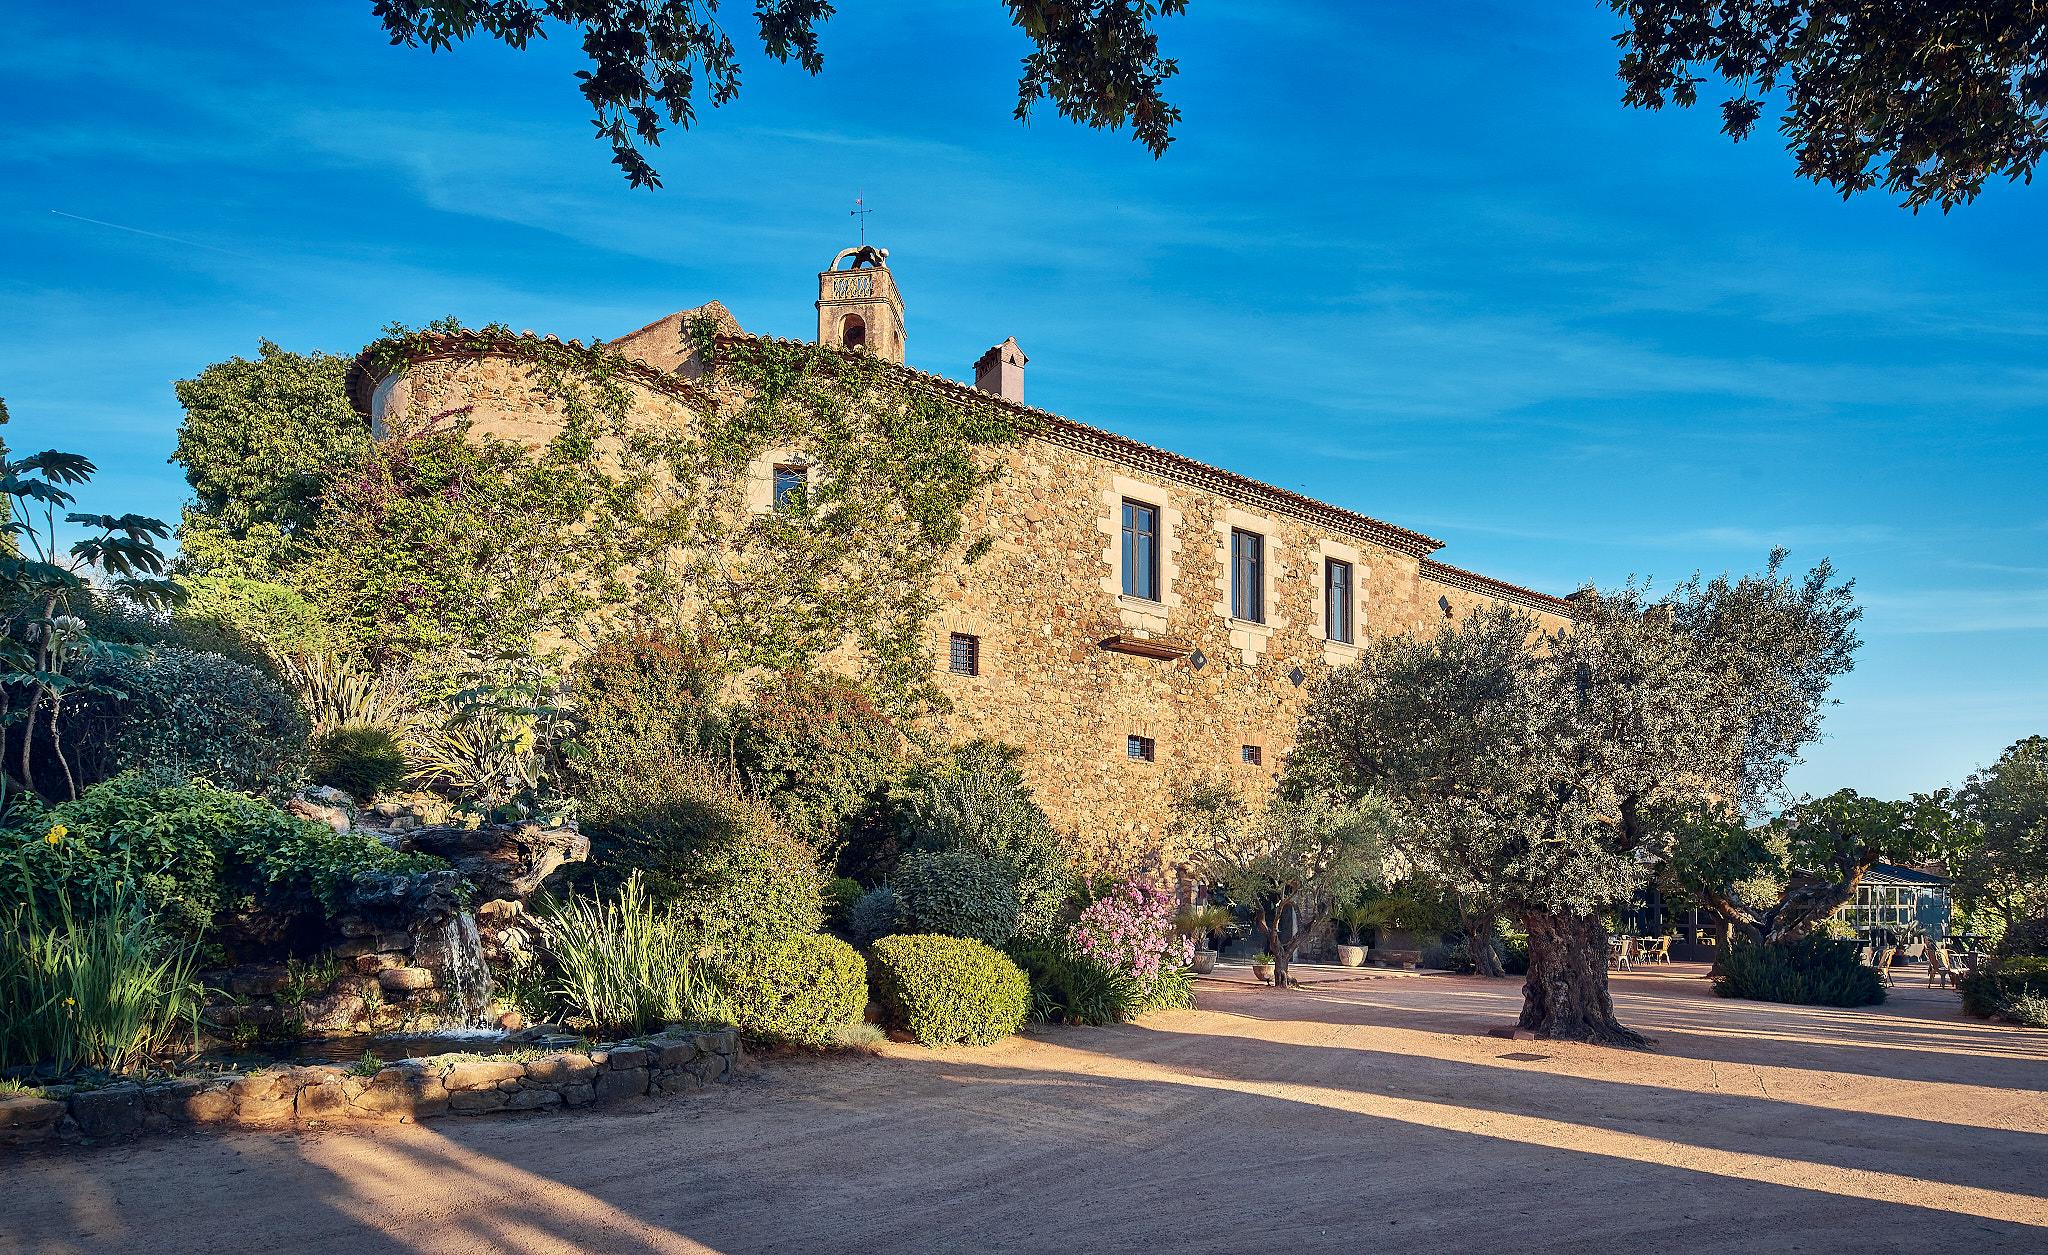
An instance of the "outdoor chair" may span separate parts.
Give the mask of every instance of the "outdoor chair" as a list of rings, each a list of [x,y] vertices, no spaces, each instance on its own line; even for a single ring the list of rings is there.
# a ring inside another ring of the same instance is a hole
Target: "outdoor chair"
[[[1670,939],[1663,937],[1643,938],[1639,943],[1642,960],[1647,963],[1670,963]]]
[[[1936,946],[1930,949],[1928,959],[1928,987],[1934,987],[1937,983],[1950,987],[1956,987],[1957,981],[1956,968],[1952,965],[1948,951],[1944,947]]]
[[[1899,948],[1895,946],[1884,946],[1879,949],[1874,964],[1884,985],[1888,986],[1893,985],[1891,967]]]
[[[1631,944],[1629,939],[1624,937],[1609,937],[1608,942],[1608,965],[1610,969],[1630,970],[1632,966],[1630,952]]]

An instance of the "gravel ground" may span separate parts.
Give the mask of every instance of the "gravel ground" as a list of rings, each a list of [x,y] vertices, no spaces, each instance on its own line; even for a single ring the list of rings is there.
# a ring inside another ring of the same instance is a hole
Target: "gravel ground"
[[[1515,985],[1444,976],[1328,981],[1283,994],[1242,983],[1204,982],[1198,1011],[1158,1013],[1137,1026],[1037,1032],[988,1049],[932,1052],[900,1045],[879,1058],[761,1059],[742,1083],[683,1100],[585,1114],[443,1120],[424,1125],[281,1133],[194,1134],[1,1162],[0,1251],[185,1253],[560,1252],[1362,1252],[1883,1252],[2048,1251],[2048,1033],[1963,1020],[1952,993],[1904,988],[1883,1008],[1848,1011],[1714,1000],[1694,968],[1616,977],[1621,1018],[1660,1038],[1655,1054],[1486,1037],[1514,1014]]]

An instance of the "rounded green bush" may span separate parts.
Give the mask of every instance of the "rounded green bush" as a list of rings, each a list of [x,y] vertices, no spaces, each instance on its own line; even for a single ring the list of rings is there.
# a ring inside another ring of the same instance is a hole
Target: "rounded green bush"
[[[93,663],[85,696],[66,704],[64,740],[82,787],[137,769],[204,779],[233,791],[274,794],[296,782],[307,766],[308,721],[296,699],[268,674],[223,655],[166,647],[137,655],[103,658]]]
[[[1856,943],[1812,935],[1794,941],[1774,944],[1739,942],[1722,957],[1713,974],[1714,992],[1720,996],[1781,1003],[1853,1007],[1884,1003],[1887,993],[1877,970],[1859,961]]]
[[[832,1044],[834,1031],[861,1019],[867,998],[867,963],[851,945],[825,934],[792,937],[766,949],[737,957],[726,969],[727,998],[735,1024],[747,1035],[772,1042],[816,1046]]]
[[[318,737],[313,743],[310,776],[315,783],[339,788],[365,803],[402,783],[408,768],[397,739],[386,729],[367,724],[345,724]]]
[[[1030,1006],[1030,983],[1024,972],[1000,951],[973,939],[927,934],[884,937],[870,951],[870,971],[877,998],[891,1016],[925,1045],[987,1044],[1015,1032],[1026,1021]]]

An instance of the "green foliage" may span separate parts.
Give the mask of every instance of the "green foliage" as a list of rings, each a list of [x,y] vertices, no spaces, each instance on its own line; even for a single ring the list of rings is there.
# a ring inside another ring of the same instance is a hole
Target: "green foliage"
[[[461,688],[408,723],[401,743],[414,767],[409,778],[432,784],[470,810],[493,819],[523,818],[537,814],[550,823],[559,821],[570,807],[557,793],[559,771],[554,758],[556,744],[569,728],[569,712],[556,697],[557,681],[551,670],[529,658],[517,655],[472,665],[455,674]]]
[[[677,910],[716,952],[730,959],[771,948],[792,937],[818,933],[824,922],[823,877],[814,852],[807,844],[778,830],[757,813],[718,840],[702,844],[679,864],[669,891]]]
[[[901,737],[894,724],[858,686],[840,677],[784,672],[761,685],[735,716],[735,753],[744,781],[767,802],[784,828],[826,850],[845,839],[848,824],[879,801],[888,784],[901,772]]]
[[[265,339],[255,360],[235,358],[208,366],[193,379],[179,382],[175,391],[186,412],[173,460],[183,465],[194,495],[179,530],[182,562],[199,572],[268,579],[293,564],[298,546],[319,516],[324,485],[359,458],[369,443],[368,427],[348,402],[344,382],[350,359],[322,353],[295,355]]]
[[[95,663],[87,674],[90,692],[68,704],[59,721],[65,747],[72,755],[81,788],[130,770],[158,771],[170,775],[203,778],[228,788],[255,793],[281,792],[298,781],[307,765],[308,721],[290,692],[264,671],[225,656],[167,647],[141,653],[109,656]]]
[[[563,748],[567,788],[578,801],[580,818],[593,833],[612,827],[630,828],[661,802],[662,782],[681,761],[695,758],[725,741],[725,716],[710,696],[715,680],[700,644],[655,631],[608,635],[574,662],[569,672],[575,710],[574,729]]]
[[[1958,901],[1968,909],[1993,914],[2010,936],[2033,933],[2020,924],[2048,920],[2048,737],[2034,736],[2021,739],[2006,749],[1994,765],[1972,774],[1958,795],[1958,807],[1966,821],[1967,838],[1951,851],[1944,851]]]
[[[870,971],[877,998],[890,1015],[924,1045],[987,1044],[1015,1032],[1025,1022],[1030,1010],[1030,981],[1016,964],[999,951],[972,939],[932,935],[899,935],[880,939],[870,951]]]
[[[867,965],[857,950],[836,937],[803,934],[737,957],[723,969],[734,1023],[749,1036],[775,1042],[820,1047],[831,1044],[838,1029],[860,1020],[867,1000]]]
[[[367,802],[404,782],[407,772],[406,758],[395,736],[386,728],[359,723],[340,726],[316,738],[312,749],[310,778],[317,784],[338,787],[360,801]]]
[[[828,922],[834,926],[843,926],[848,911],[867,891],[855,880],[845,877],[835,877],[827,882],[824,889]]]
[[[102,896],[131,889],[169,933],[182,938],[197,938],[228,908],[256,902],[279,911],[338,911],[356,875],[369,872],[404,874],[444,868],[442,860],[425,855],[398,853],[367,835],[337,833],[325,825],[294,818],[270,803],[199,782],[171,783],[135,773],[104,782],[28,825],[20,815],[6,837],[15,874],[0,877],[0,895],[24,897],[47,915],[67,888]]]
[[[186,597],[172,610],[171,625],[181,642],[193,648],[219,653],[267,670],[279,666],[279,660],[305,658],[331,649],[334,643],[322,612],[293,587],[239,575],[188,576],[180,581]]]
[[[1060,1022],[1078,1025],[1101,1025],[1130,1021],[1152,1009],[1193,1006],[1192,977],[1186,968],[1172,965],[1146,981],[1116,970],[1078,951],[1069,941],[1057,937],[1032,940],[1014,939],[1003,950],[1029,977],[1032,1018],[1040,1022]]]
[[[2005,1005],[2004,1012],[2007,1018],[2024,1027],[2037,1028],[2048,1028],[2048,996],[2030,993],[2022,993],[2013,996]]]
[[[1732,93],[1721,105],[1722,130],[1736,140],[1746,138],[1775,99],[1785,102],[1778,122],[1801,177],[1832,186],[1846,198],[1882,184],[1912,210],[1935,203],[1945,211],[1973,200],[1991,175],[2026,181],[2048,148],[2048,22],[2038,5],[1992,0],[1951,0],[1930,4],[1839,5],[1793,0],[1609,0],[1631,24],[1616,40],[1623,50],[1619,68],[1628,105],[1655,109],[1671,103],[1690,108],[1709,72],[1726,81]]]
[[[1026,937],[1045,937],[1058,932],[1061,911],[1075,884],[1067,851],[1045,812],[1036,803],[1017,764],[1019,751],[990,742],[976,741],[954,748],[937,766],[918,772],[901,804],[903,847],[920,853],[968,853],[1001,864],[1016,887],[1017,909],[1012,934]],[[927,931],[953,931],[925,923]]]
[[[867,891],[847,909],[843,926],[854,944],[865,946],[884,936],[901,931],[901,910],[896,891],[887,885]]]
[[[1859,960],[1857,943],[1810,935],[1791,942],[1762,944],[1740,941],[1720,958],[1713,975],[1714,990],[1719,996],[1771,1002],[1850,1007],[1880,1004],[1887,994],[1878,971]]]
[[[102,636],[85,617],[103,599],[146,610],[159,610],[177,601],[179,589],[164,576],[168,560],[156,545],[169,531],[160,521],[137,515],[112,516],[71,511],[76,499],[70,488],[90,479],[97,467],[81,455],[52,450],[0,461],[0,675],[0,727],[19,772],[0,773],[0,804],[15,783],[43,796],[74,797],[80,787],[61,744],[57,721],[66,700],[92,691],[81,673],[98,663],[137,652],[118,637]],[[67,534],[78,536],[67,545],[58,539],[60,511]],[[38,760],[55,763],[45,779],[37,775]]]
[[[553,994],[571,1018],[601,1033],[629,1035],[651,1032],[673,1022],[729,1023],[730,1010],[701,946],[698,931],[680,913],[651,899],[640,875],[629,876],[614,898],[604,900],[574,897],[543,910],[549,930],[548,953],[558,975]]]
[[[741,57],[719,22],[715,4],[596,6],[557,0],[507,0],[483,6],[446,0],[382,0],[374,10],[393,43],[441,50],[481,33],[520,50],[557,23],[567,28],[564,41],[581,47],[591,64],[577,75],[599,139],[612,146],[612,158],[631,187],[659,188],[662,181],[640,148],[659,144],[665,122],[686,130],[698,117],[700,99],[718,107],[739,95]],[[1026,120],[1036,100],[1049,99],[1061,116],[1101,130],[1131,126],[1135,138],[1156,157],[1165,154],[1181,111],[1163,97],[1163,84],[1177,72],[1177,63],[1160,55],[1154,21],[1184,13],[1186,0],[1075,4],[1032,0],[1007,0],[1012,22],[1033,44],[1022,66],[1015,117]],[[761,50],[780,63],[794,61],[813,76],[823,70],[819,26],[834,13],[832,4],[811,0],[757,5]]]
[[[991,945],[1001,945],[1017,935],[1021,902],[1018,887],[1010,868],[993,858],[962,849],[912,853],[901,861],[894,886],[900,907],[902,926],[925,932],[979,940]]]
[[[134,892],[120,885],[76,903],[69,888],[60,885],[45,901],[29,900],[0,918],[0,1068],[47,1067],[59,1076],[81,1067],[123,1073],[163,1051],[183,1032],[188,1041],[196,1040],[202,992],[193,976],[199,959],[196,942],[163,933]]]
[[[2013,1002],[2018,998],[2048,996],[2048,956],[2011,956],[2004,957],[1961,976],[1958,981],[1964,1011],[1979,1016],[2008,1013]]]

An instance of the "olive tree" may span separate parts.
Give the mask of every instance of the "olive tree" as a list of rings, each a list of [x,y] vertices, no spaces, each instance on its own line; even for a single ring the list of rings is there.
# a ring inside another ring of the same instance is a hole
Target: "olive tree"
[[[1190,860],[1233,901],[1249,910],[1275,964],[1274,989],[1288,988],[1288,970],[1297,944],[1327,918],[1336,904],[1368,886],[1386,887],[1407,871],[1393,845],[1398,813],[1385,799],[1369,794],[1354,800],[1282,786],[1257,814],[1233,787],[1218,781],[1199,782],[1176,799],[1170,832]]]
[[[1969,839],[1948,866],[1957,898],[1970,910],[1987,910],[2004,924],[2007,950],[2030,943],[2022,939],[2037,930],[2048,939],[2048,737],[2032,735],[2009,746],[1994,765],[1972,774],[1958,794],[1958,807],[1969,829]]]
[[[1766,825],[1748,826],[1728,807],[1702,798],[1665,810],[1657,823],[1673,836],[1667,873],[1680,890],[1703,904],[1722,921],[1724,938],[1741,937],[1755,944],[1784,944],[1806,937],[1853,897],[1867,872],[1877,864],[1919,862],[1942,845],[1954,821],[1944,793],[1922,794],[1905,801],[1886,801],[1846,789],[1821,798],[1798,801]]]
[[[1303,778],[1350,797],[1378,790],[1407,813],[1401,840],[1418,865],[1517,916],[1531,937],[1521,1026],[1554,1037],[1634,1046],[1645,1040],[1616,1021],[1607,987],[1603,914],[1622,906],[1646,881],[1669,841],[1656,822],[1661,807],[1690,798],[1763,796],[1783,780],[1783,761],[1816,731],[1827,676],[1846,668],[1856,613],[1824,564],[1802,582],[1784,578],[1780,552],[1763,575],[1742,580],[1688,581],[1657,601],[1634,581],[1612,593],[1578,593],[1571,630],[1545,636],[1531,617],[1508,606],[1491,607],[1427,637],[1407,636],[1375,642],[1358,664],[1327,675],[1304,716],[1294,760]],[[1818,611],[1826,626],[1816,630],[1809,615],[1787,614],[1761,581]]]

